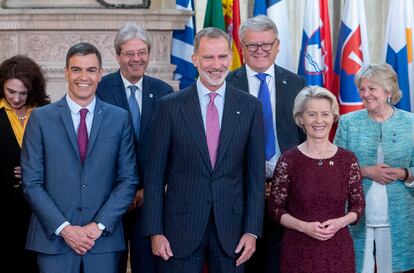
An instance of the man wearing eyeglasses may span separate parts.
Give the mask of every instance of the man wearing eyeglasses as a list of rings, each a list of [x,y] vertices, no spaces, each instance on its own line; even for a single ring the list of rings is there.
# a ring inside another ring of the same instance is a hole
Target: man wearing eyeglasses
[[[98,87],[97,96],[107,102],[123,108],[129,111],[135,134],[135,139],[137,158],[137,168],[139,180],[143,181],[144,170],[145,166],[145,159],[148,152],[146,144],[149,138],[148,130],[150,121],[161,97],[173,92],[172,87],[163,81],[145,75],[150,59],[151,42],[148,34],[145,30],[133,23],[129,22],[122,26],[117,33],[114,41],[116,57],[120,67],[118,71],[103,77]],[[123,219],[125,239],[129,241],[130,251],[130,260],[132,273],[157,273],[156,257],[152,255],[150,242],[148,238],[142,236],[142,225],[143,187],[143,183],[141,182],[136,193],[135,197]],[[125,273],[127,268],[128,250],[123,255],[119,268],[118,273]]]
[[[266,158],[266,197],[270,192],[270,183],[278,157],[282,153],[290,148],[299,144],[305,140],[305,136],[301,129],[297,127],[293,119],[292,112],[294,100],[299,91],[304,87],[305,83],[303,78],[291,72],[276,65],[275,61],[279,50],[280,42],[277,28],[273,21],[266,16],[260,15],[244,21],[241,25],[239,31],[242,47],[242,51],[245,61],[245,65],[229,74],[227,79],[228,83],[257,97],[262,103],[264,116],[265,134]],[[246,272],[257,272],[272,273],[279,272],[279,249],[282,233],[282,227],[271,222],[265,211],[263,238],[259,238],[256,252],[246,265]]]

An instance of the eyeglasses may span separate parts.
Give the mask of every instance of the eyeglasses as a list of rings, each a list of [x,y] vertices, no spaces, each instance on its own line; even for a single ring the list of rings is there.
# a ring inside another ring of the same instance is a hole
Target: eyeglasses
[[[259,48],[259,47],[264,51],[270,51],[272,49],[275,42],[279,40],[276,37],[273,42],[268,43],[256,44],[247,44],[243,42],[242,42],[245,47],[247,48],[248,52],[256,52]]]
[[[125,52],[121,51],[120,54],[125,56],[129,58],[133,58],[136,54],[138,58],[139,57],[144,57],[148,55],[148,52],[145,50],[139,50],[137,51],[127,51]]]

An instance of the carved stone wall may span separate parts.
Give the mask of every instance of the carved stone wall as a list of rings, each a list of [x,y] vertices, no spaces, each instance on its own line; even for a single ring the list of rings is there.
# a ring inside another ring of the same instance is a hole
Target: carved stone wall
[[[116,31],[127,21],[133,21],[149,31],[152,39],[151,61],[148,70],[148,74],[163,79],[177,87],[177,83],[171,79],[175,67],[170,64],[172,30],[184,28],[185,21],[192,13],[171,9],[158,10],[150,9],[38,9],[0,9],[0,62],[16,54],[25,54],[32,58],[40,64],[46,72],[48,77],[48,91],[54,101],[66,93],[66,84],[64,77],[65,56],[68,49],[74,44],[80,42],[89,42],[93,44],[101,51],[103,58],[104,74],[118,70],[113,43]]]

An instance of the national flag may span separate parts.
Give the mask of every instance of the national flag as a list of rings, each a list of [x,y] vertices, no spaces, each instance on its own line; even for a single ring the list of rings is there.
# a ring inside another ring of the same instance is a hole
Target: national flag
[[[171,59],[171,63],[176,65],[176,69],[174,73],[174,80],[179,80],[180,82],[179,88],[182,89],[192,84],[195,80],[197,73],[197,71],[192,62],[192,58],[191,58],[194,48],[193,44],[195,33],[194,15],[186,21],[185,30],[175,30],[173,33]],[[193,7],[193,0],[176,0],[176,9],[182,9],[187,10],[194,11]]]
[[[243,61],[241,46],[238,32],[240,24],[240,9],[239,0],[223,0],[224,16],[226,28],[226,32],[231,36],[232,40],[232,47],[233,57],[232,64],[229,70],[234,70],[238,68],[242,65]]]
[[[220,0],[208,0],[206,8],[204,23],[204,28],[209,27],[213,27],[226,31],[224,17],[222,1]]]
[[[360,99],[358,90],[354,83],[354,76],[363,66],[369,64],[368,40],[367,38],[364,1],[358,0],[345,0],[338,40],[338,44],[335,61],[334,74],[333,89],[337,91],[340,107],[340,112],[345,113],[364,108]]]
[[[239,38],[238,31],[240,24],[240,9],[239,0],[208,0],[207,5],[204,24],[204,28],[207,27],[215,27],[227,32],[226,33],[230,36],[232,40],[232,44],[231,46],[233,54],[233,60],[229,70],[234,70],[240,67],[243,61],[241,47]]]
[[[328,0],[307,0],[305,4],[304,26],[302,40],[302,46],[298,69],[298,74],[303,76],[305,78],[307,85],[315,85],[322,86],[332,91],[333,68],[332,65],[332,51],[328,5]]]
[[[293,72],[294,72],[294,65],[291,48],[291,41],[289,35],[290,30],[288,22],[288,15],[287,0],[256,0],[254,4],[254,8],[253,15],[266,15],[273,20],[276,25],[278,29],[280,42],[280,50],[277,57],[275,62],[280,66]]]
[[[386,35],[386,42],[385,46],[386,50],[385,59],[394,69],[398,76],[399,86],[402,92],[402,97],[400,101],[395,107],[408,111],[414,111],[414,103],[413,68],[413,37],[412,33],[413,25],[413,0],[391,0],[389,8]]]

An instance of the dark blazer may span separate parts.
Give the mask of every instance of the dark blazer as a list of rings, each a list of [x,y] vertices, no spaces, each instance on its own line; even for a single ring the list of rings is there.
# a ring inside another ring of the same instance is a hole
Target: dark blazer
[[[121,221],[122,216],[127,209],[135,193],[137,183],[132,131],[127,111],[97,100],[89,139],[86,158],[82,165],[79,155],[77,139],[69,107],[65,97],[58,102],[33,110],[26,128],[21,157],[24,194],[34,213],[31,219],[26,245],[28,249],[47,254],[60,254],[72,250],[61,237],[55,235],[55,231],[63,222],[68,221],[73,225],[78,225],[82,226],[92,221],[103,224],[106,228],[104,235],[97,240],[91,252],[98,253],[119,251],[125,249],[125,245]]]
[[[227,84],[220,137],[220,141],[215,170],[211,166],[196,84],[162,99],[151,128],[150,150],[144,183],[146,193],[144,211],[144,234],[148,236],[158,234],[164,234],[170,242],[175,258],[187,257],[195,250],[202,240],[210,215],[214,215],[214,221],[222,247],[229,256],[235,257],[235,248],[242,235],[247,232],[261,236],[264,206],[264,190],[265,170],[263,125],[261,104],[256,98]],[[168,184],[164,195],[164,183]]]
[[[137,166],[139,181],[144,181],[143,180],[143,174],[145,167],[147,150],[146,152],[146,144],[149,138],[148,129],[151,119],[153,118],[154,112],[158,105],[160,98],[173,92],[173,88],[168,84],[161,80],[144,75],[143,80],[142,108],[141,111],[141,124],[139,140],[136,144],[138,152],[137,153]],[[123,81],[119,69],[118,71],[107,75],[102,78],[98,86],[97,93],[96,93],[99,98],[108,103],[121,107],[129,112],[128,102]],[[138,187],[142,187],[142,183]]]
[[[14,168],[20,165],[20,154],[21,150],[12,128],[6,112],[4,108],[0,108],[0,202],[0,214],[2,215],[3,223],[0,227],[0,240],[2,244],[7,250],[2,255],[2,271],[7,272],[28,272],[26,273],[38,272],[36,260],[36,256],[25,249],[25,242],[30,219],[31,211],[23,195],[22,186],[18,183],[22,180],[14,177]]]
[[[276,117],[277,137],[280,149],[282,153],[287,150],[305,141],[306,136],[302,130],[295,124],[293,117],[293,106],[295,98],[305,85],[305,81],[304,78],[293,73],[274,64],[276,85]],[[243,66],[229,74],[226,81],[237,88],[249,92],[248,83],[245,64]]]

